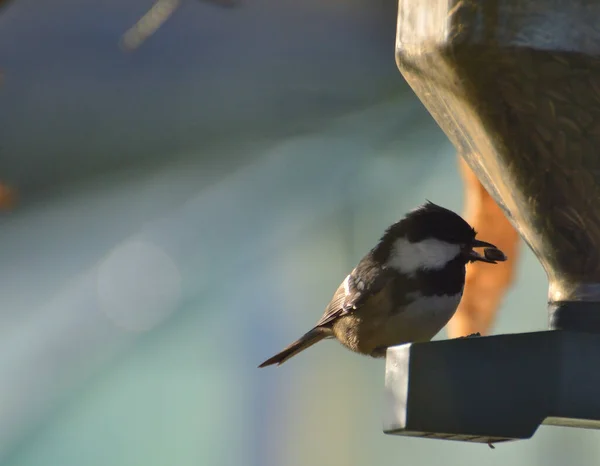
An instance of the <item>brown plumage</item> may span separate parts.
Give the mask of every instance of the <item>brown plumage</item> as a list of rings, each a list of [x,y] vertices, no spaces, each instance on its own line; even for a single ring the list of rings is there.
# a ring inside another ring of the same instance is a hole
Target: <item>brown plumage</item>
[[[259,366],[279,365],[325,338],[334,338],[354,352],[377,358],[384,357],[388,347],[404,343],[430,340],[443,328],[456,310],[464,289],[466,264],[475,261],[494,263],[505,258],[500,252],[492,251],[490,259],[477,253],[472,248],[495,246],[475,239],[476,232],[457,214],[431,203],[427,203],[387,229],[377,245],[369,251],[338,287],[321,318],[310,331]]]

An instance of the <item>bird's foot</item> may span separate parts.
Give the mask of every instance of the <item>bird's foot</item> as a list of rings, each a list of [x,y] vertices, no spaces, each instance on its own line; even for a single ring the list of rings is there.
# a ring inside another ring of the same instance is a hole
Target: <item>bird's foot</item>
[[[478,332],[468,335],[455,338],[457,339],[463,339],[470,338],[481,337],[481,334]]]

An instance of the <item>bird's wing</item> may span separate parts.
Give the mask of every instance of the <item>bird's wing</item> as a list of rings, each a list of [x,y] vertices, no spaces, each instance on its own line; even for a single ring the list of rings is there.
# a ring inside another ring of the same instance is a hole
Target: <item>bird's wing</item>
[[[320,327],[325,326],[337,319],[352,312],[363,305],[368,299],[379,293],[393,276],[387,270],[376,265],[362,267],[360,265],[345,278],[343,283],[339,286],[321,318],[314,327]]]

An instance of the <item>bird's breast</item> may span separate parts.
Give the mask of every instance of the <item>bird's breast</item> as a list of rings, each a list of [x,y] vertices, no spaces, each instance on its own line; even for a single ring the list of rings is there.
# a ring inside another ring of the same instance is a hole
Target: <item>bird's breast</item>
[[[451,295],[446,295],[418,296],[409,304],[392,312],[386,326],[386,335],[389,340],[404,340],[401,342],[408,342],[429,341],[445,326],[455,313],[462,296],[462,290],[461,292]]]
[[[370,354],[377,349],[412,342],[429,341],[447,324],[455,312],[462,296],[462,291],[454,295],[426,296],[418,296],[408,304],[398,308],[388,307],[367,306],[355,313],[339,320],[334,327],[334,332],[339,340],[349,348],[360,353]]]

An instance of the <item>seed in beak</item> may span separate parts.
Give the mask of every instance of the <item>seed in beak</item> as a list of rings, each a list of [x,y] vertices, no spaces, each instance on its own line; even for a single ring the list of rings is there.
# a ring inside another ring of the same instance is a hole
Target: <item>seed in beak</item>
[[[489,260],[502,262],[507,260],[507,256],[500,250],[497,248],[493,247],[489,247],[484,249],[484,254],[485,258]]]

